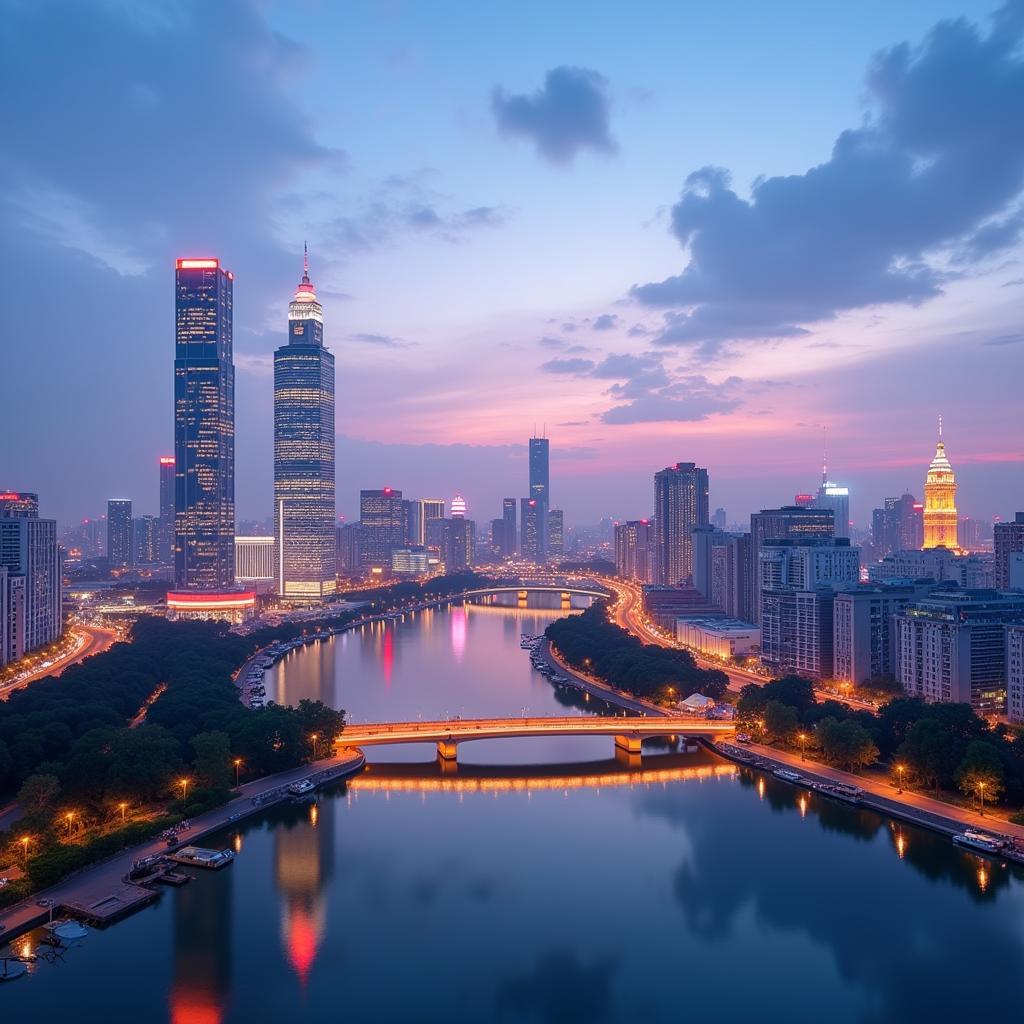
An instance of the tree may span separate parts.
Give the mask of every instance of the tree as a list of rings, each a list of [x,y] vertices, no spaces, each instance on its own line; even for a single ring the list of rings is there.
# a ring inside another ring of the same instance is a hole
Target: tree
[[[33,815],[54,808],[60,793],[60,781],[56,776],[47,774],[35,774],[28,777],[18,791],[17,799],[23,808],[26,814]]]
[[[952,737],[940,721],[929,717],[916,722],[908,729],[906,738],[897,750],[897,756],[924,784],[930,785],[937,791],[941,783],[951,780],[957,761]]]
[[[794,675],[789,675],[771,681],[763,686],[766,701],[774,700],[796,709],[800,719],[803,719],[816,703],[812,682],[805,678]]]
[[[799,724],[797,709],[772,699],[765,705],[763,717],[765,724],[765,730],[770,738],[785,741],[789,739],[796,730]]]
[[[820,722],[817,728],[817,736],[826,761],[835,763],[842,767],[854,770],[873,763],[878,758],[878,749],[875,745],[869,732],[857,722],[852,720],[838,721],[833,718],[826,718]]]
[[[762,686],[754,683],[743,685],[740,691],[740,695],[736,706],[738,719],[745,724],[752,724],[762,718],[767,699],[764,694]]]
[[[207,787],[218,790],[227,790],[232,783],[231,764],[231,744],[229,735],[221,731],[210,731],[200,733],[192,737],[191,745],[195,753],[193,765],[196,773]]]
[[[965,754],[956,771],[956,781],[963,793],[979,800],[983,809],[985,799],[996,803],[1004,790],[1004,773],[1002,760],[999,750],[991,744],[982,740],[973,740],[967,746]]]

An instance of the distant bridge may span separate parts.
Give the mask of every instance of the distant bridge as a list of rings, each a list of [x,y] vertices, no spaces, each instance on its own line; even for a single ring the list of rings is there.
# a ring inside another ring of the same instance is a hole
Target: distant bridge
[[[487,596],[504,593],[514,593],[521,599],[525,599],[529,593],[547,593],[558,594],[565,600],[572,596],[586,596],[599,599],[612,597],[611,591],[576,585],[530,584],[502,584],[491,587],[477,588],[466,592],[461,596],[468,597]]]
[[[679,736],[690,738],[714,738],[732,736],[736,730],[733,722],[715,721],[690,715],[673,716],[589,717],[539,717],[471,719],[347,725],[335,742],[337,746],[354,748],[399,743],[435,743],[439,761],[453,765],[457,762],[457,747],[460,742],[508,737],[587,735],[605,735],[614,737],[616,756],[639,757],[643,739],[652,737]]]

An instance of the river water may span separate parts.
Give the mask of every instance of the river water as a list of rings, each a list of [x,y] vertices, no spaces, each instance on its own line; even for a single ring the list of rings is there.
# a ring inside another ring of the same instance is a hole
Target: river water
[[[1019,975],[1024,962],[1024,874],[954,849],[946,840],[734,768],[705,753],[646,752],[640,773],[614,761],[610,737],[483,741],[462,745],[455,775],[441,774],[428,747],[378,748],[366,773],[309,803],[276,808],[209,842],[235,845],[240,854],[231,867],[164,894],[159,903],[70,949],[52,963],[40,960],[29,977],[0,987],[1,1020],[232,1022],[601,1022],[668,1021],[909,1022],[1019,1018]],[[452,606],[355,632],[290,655],[271,680],[280,700],[316,697],[347,708],[357,721],[450,715],[580,713],[531,670],[519,634],[540,632],[558,609],[518,608]],[[14,943],[26,952],[36,938]]]

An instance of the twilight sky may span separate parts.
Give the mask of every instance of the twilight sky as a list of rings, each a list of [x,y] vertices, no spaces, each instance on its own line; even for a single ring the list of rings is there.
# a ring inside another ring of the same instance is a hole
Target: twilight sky
[[[177,255],[218,255],[235,274],[238,517],[269,515],[272,489],[272,352],[282,341],[306,238],[337,367],[338,511],[354,517],[359,488],[392,485],[412,496],[465,494],[478,521],[500,514],[500,497],[526,493],[526,439],[537,424],[552,440],[552,495],[572,523],[649,514],[654,470],[679,460],[709,467],[712,506],[726,505],[731,522],[817,485],[826,428],[831,476],[852,488],[852,518],[861,525],[884,495],[920,491],[941,412],[963,513],[985,517],[1024,508],[1021,378],[1024,354],[1024,0],[1003,5],[946,0],[675,3],[266,2],[8,2],[0,22],[0,261],[1,487],[39,491],[44,513],[66,520],[100,513],[108,496],[133,497],[137,514],[157,511],[157,457],[172,448],[173,268]]]

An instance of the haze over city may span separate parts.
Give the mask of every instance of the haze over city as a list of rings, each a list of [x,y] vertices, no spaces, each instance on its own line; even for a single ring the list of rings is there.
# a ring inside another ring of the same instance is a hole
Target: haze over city
[[[560,503],[570,523],[649,515],[651,470],[686,458],[711,468],[712,503],[736,518],[816,485],[826,427],[830,474],[851,488],[851,519],[862,528],[885,493],[919,492],[942,414],[964,514],[1011,516],[1022,479],[1018,379],[1023,288],[1019,196],[1024,173],[1019,5],[930,2],[893,5],[632,4],[629,12],[567,4],[476,9],[460,5],[172,4],[11,5],[5,13],[2,99],[8,151],[1,167],[6,326],[5,377],[47,383],[46,398],[62,415],[40,418],[35,388],[8,388],[4,421],[35,424],[0,459],[4,484],[40,491],[46,513],[67,521],[100,513],[109,495],[133,495],[137,511],[156,511],[153,460],[171,449],[172,266],[178,256],[216,254],[235,274],[238,517],[265,518],[271,507],[271,354],[285,336],[286,312],[308,241],[329,347],[337,359],[338,513],[355,519],[359,487],[394,485],[415,493],[466,494],[472,513],[488,518],[525,471],[525,437],[546,428]]]

